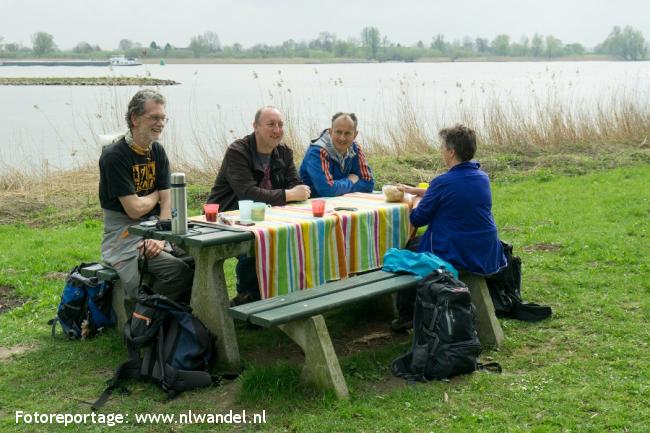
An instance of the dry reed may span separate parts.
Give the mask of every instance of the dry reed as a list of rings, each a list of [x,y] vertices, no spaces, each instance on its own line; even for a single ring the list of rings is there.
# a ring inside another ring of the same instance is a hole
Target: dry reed
[[[533,157],[538,155],[605,152],[624,147],[637,148],[647,146],[650,129],[650,105],[647,100],[628,93],[621,93],[611,99],[592,105],[559,103],[559,98],[551,97],[544,102],[538,101],[531,107],[523,107],[512,102],[507,104],[494,100],[481,112],[458,110],[458,120],[476,128],[479,138],[479,155],[517,154]],[[399,157],[409,155],[415,156],[431,153],[431,147],[438,145],[435,130],[448,124],[435,123],[421,115],[423,110],[404,92],[394,112],[386,114],[379,124],[383,125],[365,137],[365,151],[371,157]],[[0,198],[25,195],[36,199],[64,192],[96,193],[97,177],[96,162],[89,163],[68,171],[53,170],[44,163],[42,167],[25,171],[9,167],[0,167]],[[181,170],[201,183],[212,183],[227,147],[234,138],[234,132],[217,120],[206,125],[191,125],[195,150],[193,159],[188,159],[186,151],[171,146],[167,149],[175,170]],[[286,119],[285,140],[294,151],[298,162],[304,153],[308,140],[320,132],[315,120],[292,99],[281,94],[273,102],[284,112]],[[122,121],[117,104],[104,101],[107,112],[105,125],[101,131],[91,131],[96,135],[115,129]]]

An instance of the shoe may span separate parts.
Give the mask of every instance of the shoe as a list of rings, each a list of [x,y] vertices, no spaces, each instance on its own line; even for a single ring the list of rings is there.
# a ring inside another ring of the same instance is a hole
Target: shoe
[[[241,305],[248,304],[246,303],[252,302],[249,295],[245,293],[238,293],[236,297],[233,298],[230,302],[230,307],[235,307]]]
[[[413,321],[410,319],[397,318],[399,319],[396,319],[391,322],[390,329],[392,332],[401,333],[408,331],[408,330],[413,328]]]
[[[246,329],[251,330],[260,330],[264,329],[262,326],[254,324],[250,322],[246,322]]]

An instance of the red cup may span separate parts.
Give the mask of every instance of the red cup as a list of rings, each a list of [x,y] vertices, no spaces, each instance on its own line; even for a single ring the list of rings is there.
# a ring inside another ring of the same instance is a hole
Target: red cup
[[[312,212],[314,217],[321,217],[324,215],[325,207],[325,200],[317,199],[313,199],[315,200],[311,200]]]
[[[216,222],[219,209],[219,204],[204,204],[203,208],[204,210],[206,221],[211,222]]]

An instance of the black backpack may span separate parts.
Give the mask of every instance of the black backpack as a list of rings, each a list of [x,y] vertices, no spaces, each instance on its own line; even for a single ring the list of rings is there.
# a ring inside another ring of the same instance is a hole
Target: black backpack
[[[414,314],[413,343],[411,352],[396,358],[390,366],[394,375],[412,381],[421,381],[446,378],[475,371],[478,366],[477,359],[482,349],[477,336],[475,324],[475,308],[471,302],[470,292],[466,285],[455,278],[449,271],[438,270],[418,282]]]
[[[552,309],[548,306],[543,306],[533,303],[523,302],[521,294],[522,276],[522,262],[520,257],[513,255],[513,246],[505,242],[501,241],[505,255],[507,259],[507,266],[496,274],[485,278],[495,310],[497,317],[504,318],[511,318],[524,321],[535,322],[548,318],[552,315]]]
[[[131,378],[150,380],[158,384],[167,393],[168,399],[172,399],[179,393],[186,390],[218,384],[221,377],[213,376],[207,371],[214,355],[214,337],[200,320],[191,314],[191,308],[173,301],[162,295],[141,295],[138,299],[133,313],[124,330],[129,359],[118,367],[104,392],[91,408],[95,410],[104,405],[113,390],[117,388],[122,379]]]
[[[48,321],[52,328],[52,336],[56,335],[56,324],[60,325],[65,335],[70,339],[82,339],[94,336],[104,328],[115,326],[115,313],[111,304],[112,287],[110,283],[100,280],[96,277],[85,277],[80,273],[81,269],[97,264],[95,263],[82,263],[69,271],[55,318]]]

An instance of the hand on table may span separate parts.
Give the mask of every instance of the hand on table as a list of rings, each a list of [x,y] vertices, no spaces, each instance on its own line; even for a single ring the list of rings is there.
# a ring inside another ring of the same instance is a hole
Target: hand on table
[[[359,181],[359,177],[355,174],[354,173],[350,173],[347,177],[353,184],[355,184]]]
[[[418,197],[422,197],[426,191],[426,189],[414,187],[407,185],[401,184],[397,184],[396,186],[399,190],[413,195]]]
[[[285,190],[286,202],[298,201],[302,201],[306,200],[310,197],[311,193],[309,186],[305,185],[297,185],[291,189]]]

